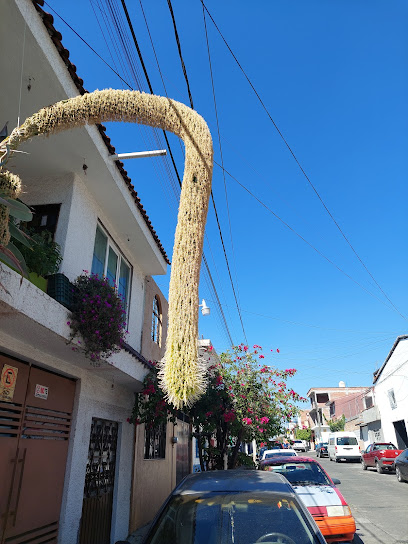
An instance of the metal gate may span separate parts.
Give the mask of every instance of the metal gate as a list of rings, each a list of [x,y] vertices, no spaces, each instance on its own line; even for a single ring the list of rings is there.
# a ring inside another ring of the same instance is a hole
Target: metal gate
[[[57,543],[58,528],[70,429],[75,390],[75,381],[54,374],[0,354],[0,544]]]
[[[110,539],[113,499],[118,431],[118,423],[106,420],[93,418],[91,427],[88,457],[85,480],[83,505],[80,532],[80,544],[110,544]]]

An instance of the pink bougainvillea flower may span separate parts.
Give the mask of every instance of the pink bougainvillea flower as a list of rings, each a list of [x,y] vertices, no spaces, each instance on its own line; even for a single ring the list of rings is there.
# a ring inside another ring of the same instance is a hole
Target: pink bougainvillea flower
[[[280,353],[280,350],[278,349],[276,349],[277,353]]]
[[[248,425],[252,424],[252,419],[250,418],[243,418],[242,421]]]
[[[260,354],[262,355],[259,355],[259,358],[262,359],[264,358],[264,355]]]

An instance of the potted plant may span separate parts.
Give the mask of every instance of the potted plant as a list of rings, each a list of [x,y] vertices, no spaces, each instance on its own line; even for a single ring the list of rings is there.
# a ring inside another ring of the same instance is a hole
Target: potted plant
[[[68,324],[71,328],[70,343],[76,339],[76,344],[72,349],[78,351],[82,351],[91,361],[94,366],[99,366],[101,360],[106,359],[112,354],[120,351],[127,335],[126,324],[126,313],[123,300],[116,290],[115,285],[111,285],[106,277],[100,277],[96,274],[88,275],[87,270],[74,281],[74,303]]]
[[[15,242],[24,258],[29,274],[29,278],[31,282],[44,291],[48,290],[46,276],[57,273],[62,259],[59,244],[53,241],[52,235],[47,229],[40,232],[36,232],[29,228],[25,229],[31,243],[31,248],[21,243]]]

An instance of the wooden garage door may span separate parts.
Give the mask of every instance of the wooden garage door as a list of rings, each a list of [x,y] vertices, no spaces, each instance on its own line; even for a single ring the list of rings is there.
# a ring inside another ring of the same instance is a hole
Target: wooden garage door
[[[0,355],[0,370],[1,374],[0,391],[0,483],[0,544],[40,544],[57,542],[58,526],[64,480],[75,388],[74,381],[5,356]]]

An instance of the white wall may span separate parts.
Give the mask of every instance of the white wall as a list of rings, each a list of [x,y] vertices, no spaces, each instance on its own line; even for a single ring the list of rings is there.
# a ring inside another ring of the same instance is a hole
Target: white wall
[[[408,429],[408,339],[404,339],[399,341],[393,353],[387,362],[374,388],[375,394],[375,402],[379,409],[381,416],[381,422],[383,437],[386,442],[390,441],[397,445],[396,436],[393,422],[404,419],[406,428]],[[392,409],[389,398],[388,393],[392,388],[394,392],[396,404],[396,408]]]

